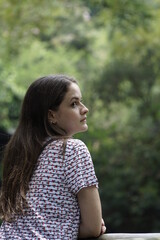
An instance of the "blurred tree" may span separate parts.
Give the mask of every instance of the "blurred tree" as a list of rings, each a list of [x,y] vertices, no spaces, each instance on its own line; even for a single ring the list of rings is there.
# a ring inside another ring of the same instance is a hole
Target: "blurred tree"
[[[152,11],[145,4],[143,8],[144,0],[139,5],[137,1],[118,1],[119,4],[114,5],[117,1],[111,1],[116,9],[110,9],[114,16],[109,23],[114,23],[111,27],[109,34],[108,43],[110,47],[110,58],[108,58],[99,78],[94,81],[94,88],[96,88],[96,98],[101,102],[99,114],[96,120],[104,123],[94,128],[90,129],[90,137],[92,136],[93,143],[90,147],[94,157],[101,188],[104,213],[108,218],[109,227],[110,231],[138,232],[151,231],[158,231],[160,224],[160,203],[159,199],[160,191],[159,159],[160,155],[159,150],[160,146],[159,135],[160,130],[159,99],[159,72],[160,46],[158,40],[159,36],[159,32],[156,27],[159,16],[159,4],[152,6]],[[138,21],[143,17],[147,26],[144,25],[144,21]],[[131,10],[136,10],[136,15],[133,14]],[[106,107],[106,113],[102,111]],[[104,116],[106,121],[101,120]],[[121,10],[123,14],[120,14]]]
[[[9,0],[5,1],[1,0],[0,18],[2,27],[0,31],[2,37],[0,41],[1,46],[0,53],[3,60],[1,63],[0,82],[3,87],[3,99],[1,102],[1,110],[0,118],[5,120],[0,122],[0,126],[5,129],[14,128],[18,117],[21,100],[27,87],[34,79],[46,74],[53,73],[66,73],[81,79],[82,85],[84,78],[82,72],[88,71],[86,62],[88,58],[90,42],[92,39],[88,34],[84,35],[83,32],[87,32],[91,27],[85,16],[86,7],[81,4],[78,4],[78,9],[74,1],[47,1],[48,5],[45,0],[37,1],[33,1],[21,2],[17,0],[13,1]],[[14,120],[9,112],[14,104],[16,98],[17,117],[14,113]],[[75,21],[75,25],[71,24]]]

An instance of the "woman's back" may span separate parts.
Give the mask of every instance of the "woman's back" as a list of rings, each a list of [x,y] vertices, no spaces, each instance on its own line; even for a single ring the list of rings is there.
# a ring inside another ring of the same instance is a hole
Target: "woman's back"
[[[27,197],[29,207],[25,211],[25,215],[15,215],[15,221],[11,223],[2,223],[1,230],[4,235],[4,239],[16,240],[21,239],[72,239],[78,239],[78,230],[80,222],[80,212],[76,195],[82,188],[93,185],[97,185],[97,181],[89,152],[84,143],[79,140],[68,139],[65,151],[65,156],[63,156],[63,140],[56,140],[48,144],[43,151],[38,159],[37,166],[30,182]],[[3,239],[2,235],[1,239]]]

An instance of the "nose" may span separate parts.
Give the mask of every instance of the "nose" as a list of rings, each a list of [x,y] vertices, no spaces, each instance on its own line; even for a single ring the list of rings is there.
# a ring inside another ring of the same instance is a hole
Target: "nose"
[[[89,110],[85,105],[81,103],[81,114],[84,115],[82,114],[86,114],[90,111]]]

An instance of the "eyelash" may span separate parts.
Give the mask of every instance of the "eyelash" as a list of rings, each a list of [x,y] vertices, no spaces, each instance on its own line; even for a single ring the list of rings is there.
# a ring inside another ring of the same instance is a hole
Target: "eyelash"
[[[82,99],[81,101],[76,101],[71,104],[72,107],[74,108],[75,107],[80,103],[82,103]]]
[[[77,102],[73,102],[71,105],[73,108],[77,106],[79,104]]]

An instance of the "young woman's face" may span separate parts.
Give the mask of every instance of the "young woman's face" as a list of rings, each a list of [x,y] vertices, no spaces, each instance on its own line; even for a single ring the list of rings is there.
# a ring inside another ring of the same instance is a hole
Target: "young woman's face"
[[[81,92],[79,86],[75,83],[71,83],[69,87],[68,91],[65,96],[64,99],[60,105],[58,109],[58,110],[53,112],[54,119],[53,119],[55,124],[59,125],[58,126],[66,131],[67,135],[71,136],[75,134],[75,133],[82,132],[86,131],[88,128],[86,118],[87,118],[86,114],[88,113],[88,109],[83,105],[81,101],[82,97]]]

